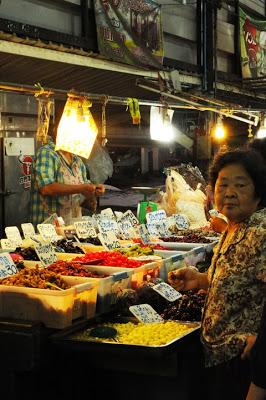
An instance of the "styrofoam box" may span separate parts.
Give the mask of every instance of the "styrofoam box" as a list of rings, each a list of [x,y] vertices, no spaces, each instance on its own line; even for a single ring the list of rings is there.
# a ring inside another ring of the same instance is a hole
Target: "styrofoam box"
[[[97,293],[96,313],[99,314],[110,311],[117,302],[117,297],[119,292],[123,290],[131,287],[131,280],[133,271],[129,269],[119,269],[114,267],[104,266],[99,267],[90,265],[86,266],[89,271],[96,272],[100,275],[108,274],[110,276],[101,278],[93,278],[87,277],[81,278],[90,282],[97,282],[97,287],[98,295]],[[73,275],[72,280],[78,282],[79,278]]]
[[[47,327],[61,329],[65,328],[71,325],[72,321],[80,317],[88,319],[93,318],[96,310],[97,288],[97,281],[93,282],[88,282],[84,277],[78,277],[78,279],[73,279],[73,277],[64,277],[64,281],[72,287],[65,290],[55,290],[13,286],[0,285],[0,316],[6,318],[19,319],[43,322]]]

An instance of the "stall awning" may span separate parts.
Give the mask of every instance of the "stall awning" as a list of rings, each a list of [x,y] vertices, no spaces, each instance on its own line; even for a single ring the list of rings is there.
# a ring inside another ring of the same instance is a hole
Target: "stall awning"
[[[156,94],[150,93],[136,86],[136,78],[143,77],[153,80],[158,80],[158,71],[153,71],[118,63],[104,59],[97,54],[89,53],[82,50],[74,49],[69,49],[63,46],[53,45],[46,45],[36,40],[34,46],[23,39],[16,38],[18,42],[14,42],[12,37],[12,41],[8,40],[0,40],[0,81],[28,85],[33,85],[39,81],[44,87],[49,88],[68,90],[75,89],[76,91],[101,94],[113,96],[132,97],[156,100],[161,97]],[[199,77],[180,74],[180,81],[182,85],[189,86],[199,86],[201,81]],[[162,75],[167,77],[168,72],[160,71]]]

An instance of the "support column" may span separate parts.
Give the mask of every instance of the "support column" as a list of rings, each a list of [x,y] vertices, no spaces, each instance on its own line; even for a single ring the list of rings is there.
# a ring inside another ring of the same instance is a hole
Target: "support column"
[[[153,147],[152,150],[153,167],[153,171],[159,171],[159,148],[157,147]]]
[[[148,172],[149,170],[149,149],[145,147],[141,147],[141,174],[144,174]]]

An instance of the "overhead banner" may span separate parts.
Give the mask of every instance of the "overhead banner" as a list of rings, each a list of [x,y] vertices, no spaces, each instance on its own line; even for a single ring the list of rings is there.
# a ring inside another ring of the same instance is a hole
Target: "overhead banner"
[[[260,20],[252,18],[248,15],[240,8],[239,11],[240,24],[239,22],[240,30],[240,48],[241,58],[242,78],[258,78],[266,76],[266,20]]]
[[[163,47],[161,13],[160,5],[152,1],[148,0],[95,0],[94,4],[97,29],[98,47],[101,54],[112,60],[137,66],[157,68],[161,68],[163,61]]]

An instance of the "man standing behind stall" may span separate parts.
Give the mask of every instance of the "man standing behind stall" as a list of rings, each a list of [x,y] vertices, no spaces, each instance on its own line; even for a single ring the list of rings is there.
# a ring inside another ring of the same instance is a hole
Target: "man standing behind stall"
[[[49,139],[48,143],[40,148],[37,152],[34,171],[34,183],[32,197],[32,223],[35,225],[41,223],[51,215],[55,213],[63,218],[66,224],[70,223],[72,218],[77,218],[82,216],[81,211],[82,207],[94,209],[96,204],[96,198],[104,193],[104,186],[100,184],[93,184],[87,179],[86,168],[80,157],[68,152],[62,151],[55,151],[55,144],[53,140]],[[59,118],[55,124],[50,127],[51,136],[55,140]]]

